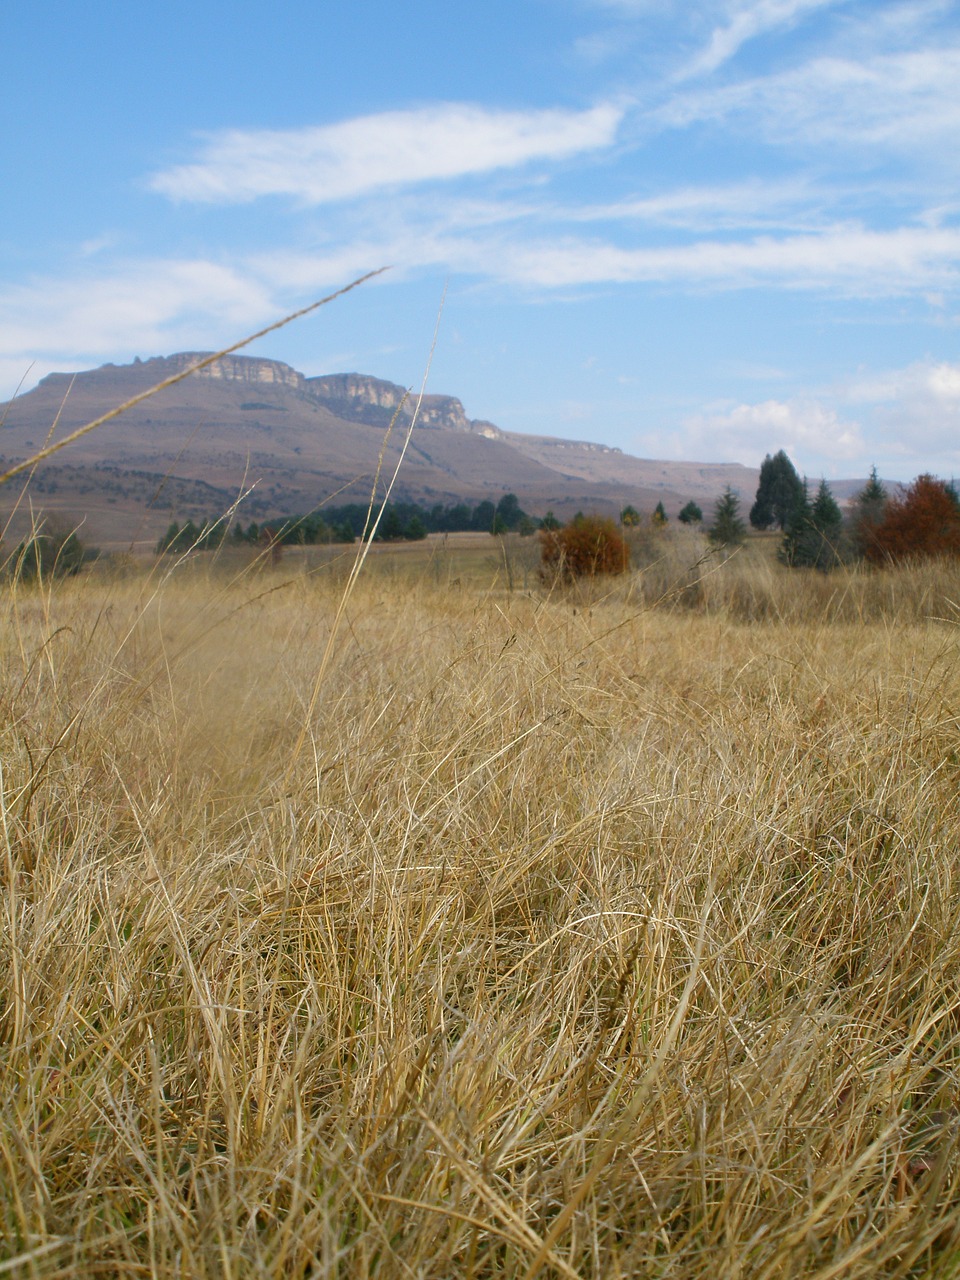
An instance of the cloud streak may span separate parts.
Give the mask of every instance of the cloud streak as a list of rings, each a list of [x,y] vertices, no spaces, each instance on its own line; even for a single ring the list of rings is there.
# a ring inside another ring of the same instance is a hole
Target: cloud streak
[[[302,300],[303,293],[333,286],[361,272],[388,262],[398,265],[392,283],[419,271],[438,269],[526,290],[551,291],[600,285],[651,284],[691,289],[736,290],[767,287],[825,291],[850,296],[908,296],[960,286],[960,228],[917,227],[881,233],[844,225],[817,233],[740,240],[700,239],[684,245],[631,249],[609,242],[569,236],[560,239],[531,236],[525,226],[502,227],[480,206],[475,224],[458,204],[446,221],[443,209],[432,209],[432,220],[346,236],[333,234],[328,244],[315,250],[250,252],[229,266],[203,259],[126,260],[115,264],[107,276],[82,271],[61,279],[44,278],[0,292],[0,344],[12,369],[22,371],[32,359],[95,358],[209,344],[216,333],[231,335],[266,322]],[[844,392],[850,400],[881,404],[897,394],[875,381]],[[959,376],[953,366],[932,366],[925,395],[956,387]],[[917,396],[923,388],[915,371],[913,389]]]
[[[370,115],[330,125],[293,130],[228,131],[209,138],[195,162],[158,172],[150,181],[152,189],[174,200],[213,203],[242,203],[266,196],[288,196],[312,206],[352,198],[387,188],[455,178],[522,166],[534,161],[561,160],[585,152],[608,147],[614,142],[624,109],[608,103],[579,113],[560,109],[522,112],[499,111],[463,104],[442,104],[419,109]]]
[[[701,240],[688,245],[631,249],[616,245],[573,240],[504,249],[496,260],[502,278],[540,287],[568,287],[572,285],[639,282],[675,283],[688,286],[734,289],[767,286],[804,290],[825,289],[852,296],[898,296],[936,288],[956,287],[960,279],[960,228],[901,228],[891,231],[876,231],[856,226],[837,226],[818,233],[779,237],[763,236],[747,241]]]
[[[798,145],[804,149],[825,144],[851,151],[865,146],[902,155],[919,147],[927,150],[955,140],[960,122],[960,96],[955,88],[960,81],[960,47],[956,43],[858,59],[836,56],[819,57],[785,72],[744,80],[715,89],[676,94],[654,113],[654,120],[663,127],[685,129],[702,123],[731,125],[772,142]],[[949,157],[938,152],[941,162]]]
[[[838,0],[754,0],[753,3],[736,5],[723,24],[715,28],[705,49],[684,68],[681,78],[690,78],[714,72],[738,53],[741,47],[749,41],[768,32],[791,27],[812,11],[837,5]]]
[[[42,278],[0,293],[0,343],[9,369],[38,357],[46,363],[67,354],[87,359],[132,352],[144,354],[169,350],[172,341],[178,345],[209,344],[204,338],[212,329],[234,334],[280,312],[268,286],[245,270],[200,259],[136,260],[115,264],[109,275],[78,274],[61,280]]]

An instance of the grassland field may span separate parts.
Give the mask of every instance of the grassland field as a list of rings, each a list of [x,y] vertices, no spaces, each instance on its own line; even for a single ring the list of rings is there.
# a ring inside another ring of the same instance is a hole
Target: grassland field
[[[560,589],[540,581],[535,540],[451,539],[373,552],[352,582],[358,548],[287,551],[277,564],[245,554],[113,561],[67,581],[0,584],[0,1274],[21,1277],[654,1277],[753,1280],[960,1276],[960,564],[818,574],[783,569],[768,538],[727,557],[680,530],[641,546],[631,574]]]

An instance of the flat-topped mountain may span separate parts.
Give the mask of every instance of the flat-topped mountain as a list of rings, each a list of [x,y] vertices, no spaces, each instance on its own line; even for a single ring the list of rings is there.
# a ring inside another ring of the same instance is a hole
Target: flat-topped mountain
[[[308,377],[280,361],[237,355],[225,357],[138,404],[41,464],[29,484],[32,507],[86,522],[87,537],[106,545],[138,538],[151,543],[171,519],[214,517],[242,497],[241,518],[261,520],[314,509],[324,502],[362,501],[368,497],[382,452],[381,488],[396,466],[417,398],[394,383],[354,372]],[[649,511],[661,500],[670,513],[692,498],[706,508],[728,484],[752,502],[758,471],[735,464],[691,464],[642,460],[601,444],[509,432],[487,421],[468,418],[461,400],[449,395],[426,395],[394,491],[395,497],[431,504],[481,500],[515,492],[524,508],[540,515],[550,507],[562,517],[580,509],[616,513],[627,503]],[[54,440],[197,362],[203,354],[186,352],[81,372],[49,374],[31,391],[0,408],[0,456],[6,464],[42,449],[52,428]],[[0,517],[11,509],[20,490],[15,482],[0,492]]]

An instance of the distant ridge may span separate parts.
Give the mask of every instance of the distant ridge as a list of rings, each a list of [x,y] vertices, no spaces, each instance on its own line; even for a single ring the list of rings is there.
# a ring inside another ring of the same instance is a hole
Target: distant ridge
[[[415,403],[399,385],[361,373],[333,373],[310,378],[282,362],[254,356],[227,356],[130,410],[40,466],[30,485],[33,506],[85,522],[90,536],[104,543],[154,539],[170,520],[217,515],[252,487],[239,512],[243,518],[260,520],[312,510],[335,495],[338,502],[364,500],[369,493],[386,426],[396,414],[399,427],[407,426]],[[736,464],[697,464],[639,459],[603,444],[513,433],[485,420],[469,418],[460,399],[449,395],[426,395],[394,496],[432,505],[495,498],[512,491],[525,509],[541,515],[550,507],[563,519],[579,508],[615,514],[627,503],[649,511],[661,500],[670,515],[691,498],[707,509],[727,484],[752,503],[759,471]],[[25,458],[41,446],[55,420],[59,437],[200,359],[205,353],[185,352],[75,373],[50,373],[31,391],[0,408],[0,457],[7,462]],[[386,447],[384,466],[392,473],[404,433],[395,429]],[[0,491],[0,514],[10,510],[15,494]]]

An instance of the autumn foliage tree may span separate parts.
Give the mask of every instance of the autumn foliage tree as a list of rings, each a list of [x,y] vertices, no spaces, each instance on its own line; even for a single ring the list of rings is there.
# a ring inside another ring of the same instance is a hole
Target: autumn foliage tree
[[[960,505],[951,486],[928,473],[917,477],[903,495],[888,499],[882,520],[872,530],[872,537],[864,549],[868,559],[877,563],[946,556],[960,556]]]
[[[540,536],[543,568],[547,576],[568,581],[605,574],[617,574],[625,572],[629,566],[629,549],[616,523],[611,519],[595,516],[578,515],[570,524],[558,529],[542,529]]]

